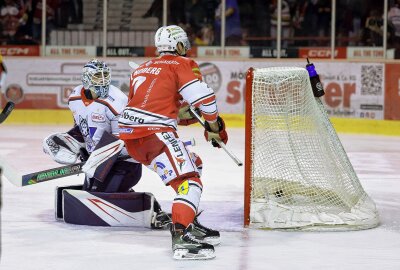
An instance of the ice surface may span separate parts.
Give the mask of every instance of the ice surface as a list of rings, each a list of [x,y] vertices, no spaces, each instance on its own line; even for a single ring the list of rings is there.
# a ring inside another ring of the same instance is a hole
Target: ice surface
[[[201,127],[186,127],[179,130],[180,138],[187,139],[194,137],[198,145],[192,149],[202,157],[204,167],[202,180],[204,187],[200,208],[205,210],[199,219],[204,225],[221,230],[222,244],[216,247],[216,259],[208,261],[173,261],[171,254],[171,239],[168,231],[152,231],[147,229],[96,227],[72,225],[56,221],[54,217],[54,190],[56,186],[82,183],[82,175],[19,188],[12,185],[3,177],[3,203],[1,211],[1,256],[0,269],[69,269],[101,270],[106,269],[152,269],[192,269],[227,269],[231,270],[268,269],[400,269],[400,137],[339,135],[365,190],[377,204],[382,224],[377,228],[363,231],[341,232],[286,232],[243,229],[243,167],[238,167],[223,151],[211,147],[204,141]],[[69,130],[68,126],[24,126],[2,125],[0,129],[0,155],[23,174],[59,166],[41,151],[42,139],[49,134]],[[171,188],[165,187],[155,174],[145,169],[144,176],[134,190],[152,192],[161,203],[165,210],[169,211],[174,193]],[[244,129],[228,129],[229,137],[228,146],[240,159],[244,160]]]

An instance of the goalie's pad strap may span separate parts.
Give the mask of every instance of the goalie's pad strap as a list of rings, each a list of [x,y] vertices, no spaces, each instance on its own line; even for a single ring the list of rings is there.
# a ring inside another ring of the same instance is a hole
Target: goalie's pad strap
[[[150,193],[129,192],[127,193],[113,193],[91,192],[69,189],[64,189],[62,192],[62,200],[63,218],[66,223],[96,226],[121,226],[146,227],[151,228],[151,223],[154,210],[154,196]]]

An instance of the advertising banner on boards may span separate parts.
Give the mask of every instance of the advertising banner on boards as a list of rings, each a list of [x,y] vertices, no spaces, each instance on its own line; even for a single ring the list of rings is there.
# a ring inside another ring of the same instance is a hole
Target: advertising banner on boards
[[[314,63],[322,81],[326,94],[322,99],[330,116],[339,117],[347,117],[377,119],[383,119],[385,108],[385,64],[378,63],[346,62],[323,62]],[[6,79],[4,97],[8,100],[15,99],[19,108],[34,108],[38,109],[55,108],[66,108],[69,91],[81,83],[81,71],[83,66],[89,59],[36,59],[34,65],[29,59],[6,59],[9,75]],[[206,61],[198,61],[199,66],[205,82],[213,88],[216,94],[220,111],[226,113],[242,114],[245,110],[245,79],[248,68],[252,67],[256,68],[278,66],[288,66],[305,67],[306,60],[274,62],[268,61],[214,61],[210,59]],[[107,64],[112,68],[112,83],[128,94],[129,88],[129,77],[132,70],[127,61],[134,61],[139,64],[148,59],[143,58],[119,59],[109,58]],[[398,65],[396,65],[390,74],[397,74]]]
[[[3,56],[40,56],[40,46],[36,45],[3,45],[1,46],[0,47],[0,54]]]
[[[46,56],[61,56],[66,57],[71,56],[92,57],[96,56],[96,46],[46,46],[45,51]]]

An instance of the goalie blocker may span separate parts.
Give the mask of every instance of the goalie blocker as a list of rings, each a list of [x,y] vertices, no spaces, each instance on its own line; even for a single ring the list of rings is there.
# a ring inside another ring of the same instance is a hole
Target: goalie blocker
[[[161,209],[153,194],[146,192],[121,192],[113,193],[86,191],[82,190],[82,185],[76,185],[72,186],[64,186],[56,188],[55,205],[55,216],[57,220],[72,224],[96,226],[129,227],[163,228],[170,223],[170,218]]]

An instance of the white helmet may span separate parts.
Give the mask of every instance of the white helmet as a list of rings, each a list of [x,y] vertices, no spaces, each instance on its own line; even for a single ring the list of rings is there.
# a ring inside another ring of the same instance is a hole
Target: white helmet
[[[107,96],[109,91],[109,86],[111,82],[111,71],[109,67],[102,61],[95,59],[93,59],[84,65],[82,73],[82,82],[84,88],[93,92],[98,96],[103,98]]]
[[[186,51],[190,49],[190,43],[187,35],[185,31],[180,27],[176,25],[172,25],[168,26],[164,26],[158,29],[155,35],[155,45],[159,53],[166,52],[170,52],[177,53],[180,55],[185,55]]]

